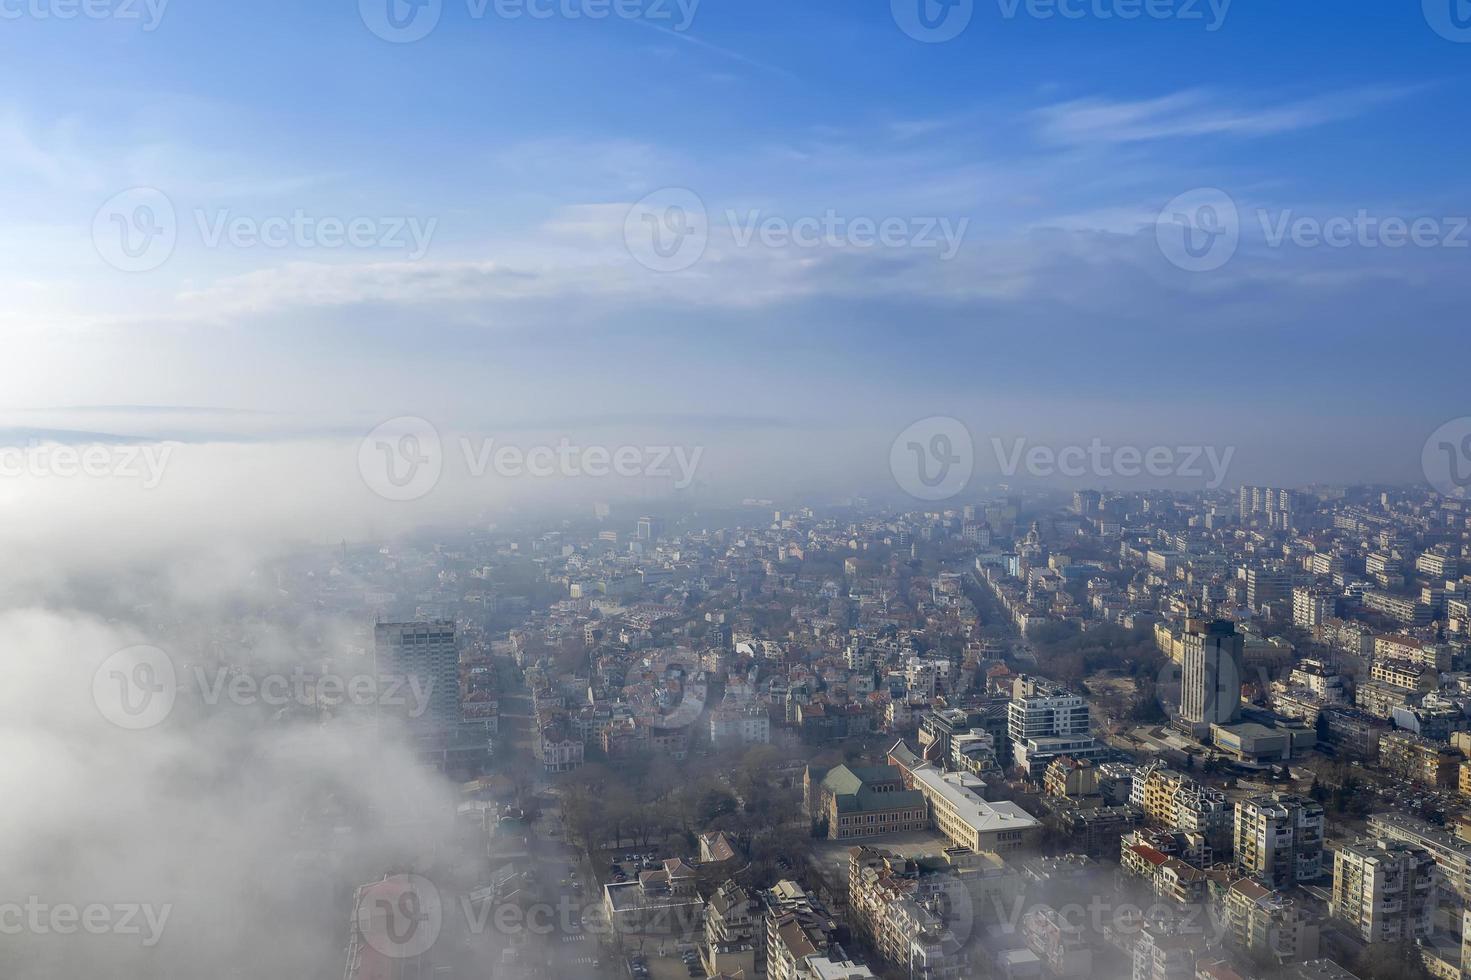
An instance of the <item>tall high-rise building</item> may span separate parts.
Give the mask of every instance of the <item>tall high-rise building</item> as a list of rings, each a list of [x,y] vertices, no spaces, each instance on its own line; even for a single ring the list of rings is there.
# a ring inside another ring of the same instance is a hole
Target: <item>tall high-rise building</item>
[[[1401,841],[1378,840],[1343,846],[1335,852],[1333,889],[1330,900],[1330,914],[1346,924],[1363,940],[1370,943],[1392,943],[1423,938],[1430,935],[1435,907],[1436,873],[1435,859],[1427,850]]]
[[[1303,509],[1303,499],[1299,493],[1289,489],[1243,486],[1239,492],[1239,514],[1244,521],[1256,515],[1265,515],[1276,526],[1286,526],[1294,514]],[[1271,520],[1275,518],[1285,518],[1285,520]]]
[[[1198,738],[1207,735],[1212,724],[1229,724],[1239,718],[1244,640],[1231,621],[1218,620],[1207,623],[1191,619],[1182,635],[1180,718]]]
[[[410,705],[409,722],[418,731],[452,732],[461,721],[461,701],[459,685],[459,664],[455,625],[448,621],[420,622],[378,623],[375,628],[375,645],[378,673],[383,676],[401,674],[416,679],[427,700],[427,705]]]

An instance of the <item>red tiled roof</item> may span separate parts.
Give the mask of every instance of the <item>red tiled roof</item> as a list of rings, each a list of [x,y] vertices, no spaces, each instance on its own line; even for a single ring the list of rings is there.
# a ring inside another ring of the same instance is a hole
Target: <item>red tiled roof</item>
[[[1162,865],[1169,859],[1168,856],[1154,848],[1147,845],[1140,844],[1132,846],[1131,850],[1156,866]]]

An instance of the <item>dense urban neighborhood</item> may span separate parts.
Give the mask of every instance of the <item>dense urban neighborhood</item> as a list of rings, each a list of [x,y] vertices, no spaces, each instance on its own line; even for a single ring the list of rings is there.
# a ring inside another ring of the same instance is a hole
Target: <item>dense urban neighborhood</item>
[[[342,898],[348,980],[417,977],[488,962],[496,975],[805,980],[995,978],[1460,978],[1471,974],[1462,943],[1471,888],[1471,580],[1471,507],[1464,501],[1401,489],[1247,487],[1227,493],[1008,492],[940,510],[889,513],[858,499],[823,508],[751,500],[725,511],[667,509],[642,516],[619,505],[539,528],[425,532],[389,544],[304,554],[274,570],[282,598],[300,620],[346,615],[363,624],[348,658],[410,679],[423,704],[302,708],[327,723],[408,741],[422,766],[456,782],[455,812],[422,814],[445,842],[421,857],[394,856]],[[322,673],[353,673],[352,664],[322,663]],[[217,662],[245,675],[257,665]]]

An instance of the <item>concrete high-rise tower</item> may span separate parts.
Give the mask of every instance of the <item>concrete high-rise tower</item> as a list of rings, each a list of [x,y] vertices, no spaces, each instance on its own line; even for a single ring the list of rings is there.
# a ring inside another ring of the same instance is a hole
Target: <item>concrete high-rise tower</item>
[[[1212,724],[1229,724],[1239,718],[1244,640],[1231,621],[1218,620],[1207,623],[1192,619],[1182,637],[1183,643],[1180,718],[1197,737],[1208,735]]]
[[[378,660],[377,669],[381,676],[399,674],[415,677],[418,688],[427,696],[427,705],[408,704],[410,727],[423,732],[451,733],[462,720],[459,684],[459,664],[455,625],[448,621],[380,623],[375,626],[375,646]],[[403,689],[406,693],[414,689],[406,685]]]

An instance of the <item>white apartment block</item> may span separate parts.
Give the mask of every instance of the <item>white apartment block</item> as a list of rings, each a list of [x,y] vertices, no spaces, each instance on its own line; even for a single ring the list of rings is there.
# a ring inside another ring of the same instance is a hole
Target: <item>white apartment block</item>
[[[1353,929],[1360,938],[1369,943],[1390,943],[1427,937],[1431,933],[1438,876],[1434,857],[1426,850],[1401,841],[1379,840],[1344,846],[1335,852],[1333,887],[1330,902],[1330,914]]]
[[[1233,841],[1236,865],[1245,873],[1268,883],[1276,889],[1317,879],[1322,872],[1324,812],[1320,804],[1300,797],[1283,794],[1271,794],[1237,802],[1235,806],[1235,831]]]

